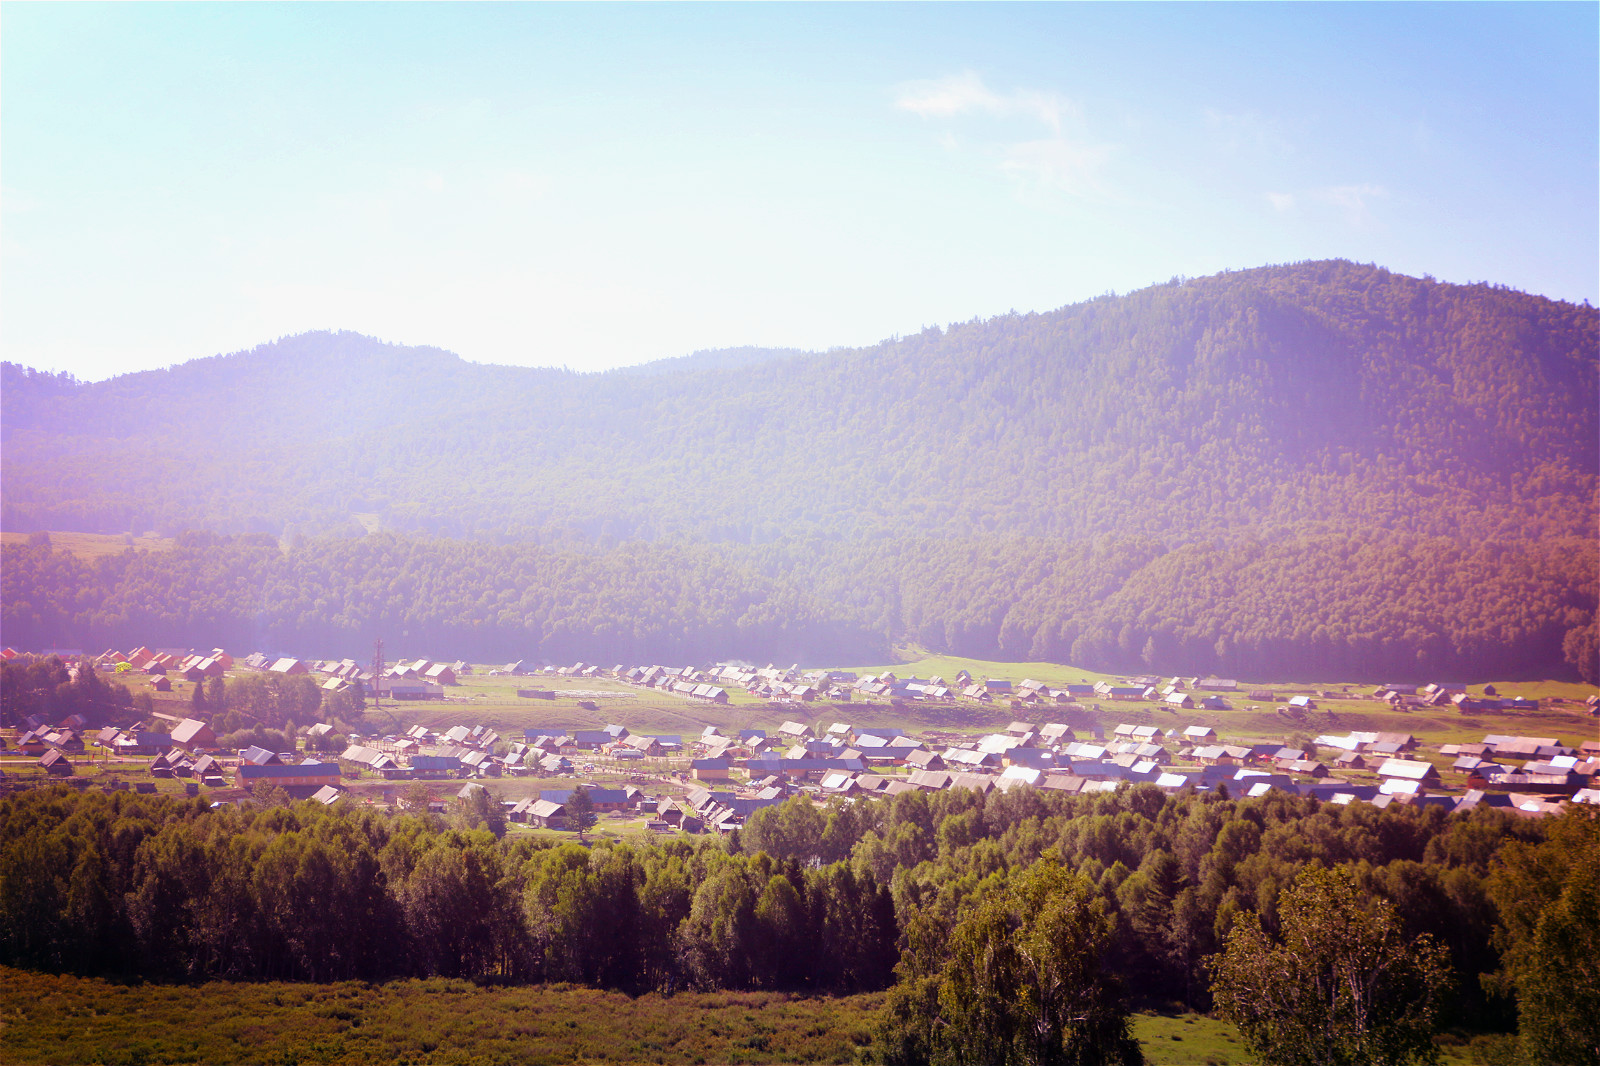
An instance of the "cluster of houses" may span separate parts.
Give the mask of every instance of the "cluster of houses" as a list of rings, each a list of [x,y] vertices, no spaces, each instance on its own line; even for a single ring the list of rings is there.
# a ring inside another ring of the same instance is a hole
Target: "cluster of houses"
[[[195,719],[184,719],[176,722],[171,732],[166,733],[140,728],[125,729],[109,726],[92,733],[92,742],[109,755],[124,757],[154,757],[148,768],[153,777],[190,778],[209,787],[226,787],[225,766],[217,757],[216,738],[210,726]],[[61,726],[51,729],[33,717],[26,723],[30,728],[19,736],[17,747],[21,754],[40,755],[40,764],[51,777],[74,777],[77,771],[71,756],[82,756],[87,750],[84,730],[87,725],[82,715],[72,715]]]
[[[1019,705],[1053,704],[1068,705],[1089,699],[1162,701],[1176,708],[1228,709],[1219,693],[1237,691],[1237,681],[1215,678],[1134,678],[1123,684],[1084,682],[1053,687],[1029,678],[1018,683],[997,679],[975,679],[964,669],[948,680],[941,677],[901,677],[892,672],[860,676],[853,672],[834,670],[801,671],[798,666],[783,668],[770,665],[760,668],[725,664],[704,671],[691,667],[614,667],[608,674],[627,683],[664,690],[717,703],[727,702],[726,688],[740,688],[758,698],[776,702],[803,703],[822,700],[844,703],[857,696],[894,700],[950,702],[962,697],[982,704],[1004,699]],[[604,668],[580,663],[572,667],[545,666],[540,673],[557,676],[608,677]]]
[[[631,785],[619,788],[608,788],[580,782],[571,788],[541,790],[537,796],[502,804],[507,822],[557,830],[573,829],[571,801],[580,791],[587,799],[589,809],[597,816],[616,814],[627,816],[642,814],[647,816],[647,828],[658,831],[703,831],[704,822],[671,800],[650,798],[643,790]],[[473,781],[463,786],[457,795],[464,798],[484,786]]]
[[[1526,814],[1550,814],[1568,802],[1600,802],[1593,784],[1600,771],[1600,741],[1571,750],[1548,738],[1489,736],[1476,745],[1445,745],[1440,755],[1458,755],[1459,793],[1450,793],[1436,764],[1413,756],[1420,745],[1410,734],[1362,733],[1318,737],[1313,752],[1271,743],[1222,743],[1209,726],[1166,729],[1150,725],[1118,724],[1111,737],[1078,738],[1067,724],[1015,722],[1001,733],[961,742],[926,744],[894,730],[858,730],[838,722],[816,737],[804,723],[786,722],[772,739],[722,738],[711,729],[700,739],[701,756],[690,764],[698,782],[732,784],[735,764],[744,770],[749,784],[739,791],[701,795],[696,810],[711,827],[736,825],[752,806],[780,801],[796,786],[820,796],[891,795],[910,790],[1039,788],[1071,792],[1113,790],[1123,782],[1146,782],[1166,790],[1227,788],[1234,795],[1257,796],[1275,789],[1341,803],[1363,800],[1382,807],[1391,803],[1436,804],[1465,809],[1483,803],[1514,807]],[[1485,752],[1528,760],[1522,766],[1484,761],[1467,766],[1462,759],[1481,759]],[[1369,770],[1375,780],[1358,784],[1333,775],[1333,771]],[[1194,765],[1180,770],[1172,765],[1175,758]],[[742,761],[728,757],[741,748]],[[907,773],[881,771],[902,766]]]
[[[1538,711],[1539,701],[1518,697],[1500,698],[1492,685],[1486,686],[1481,696],[1469,696],[1465,685],[1452,683],[1434,683],[1421,686],[1402,684],[1383,684],[1373,694],[1373,698],[1382,700],[1398,709],[1409,709],[1451,707],[1464,712],[1496,713]]]
[[[353,736],[350,743],[339,756],[339,761],[354,770],[375,773],[389,780],[410,779],[426,780],[453,777],[498,777],[507,771],[507,757],[494,754],[502,739],[494,730],[480,726],[454,726],[439,734],[419,724],[400,736],[362,738]]]
[[[669,758],[683,754],[685,746],[681,736],[634,734],[624,726],[610,725],[602,729],[555,732],[535,729],[525,730],[521,740],[506,743],[504,752],[498,751],[504,738],[484,726],[456,726],[439,733],[419,725],[400,736],[354,738],[339,760],[361,770],[378,773],[388,779],[459,777],[545,776],[576,772],[575,758],[602,756],[620,764],[652,758]]]
[[[124,672],[135,671],[151,676],[153,690],[170,692],[173,679],[195,682],[222,675],[234,666],[234,659],[222,649],[214,649],[208,653],[198,653],[181,649],[159,650],[141,646],[126,654],[114,649],[108,650],[96,658],[99,669],[109,672]]]
[[[590,784],[581,784],[569,789],[542,789],[537,798],[531,797],[506,805],[506,819],[511,822],[558,830],[570,828],[570,812],[568,806],[572,798],[581,790],[588,799],[590,809],[598,816],[614,812],[633,813],[643,810],[655,814],[659,802],[650,799],[638,787],[606,788]],[[461,794],[482,786],[475,783],[464,786]],[[666,807],[676,810],[669,802]],[[681,816],[672,821],[680,822]]]
[[[1135,677],[1123,683],[1082,681],[1054,687],[1033,678],[1014,683],[1004,679],[976,679],[964,669],[951,678],[901,678],[891,672],[854,679],[852,689],[864,695],[896,699],[949,701],[958,697],[984,704],[1002,700],[1021,706],[1055,705],[1066,706],[1090,700],[1161,702],[1175,708],[1229,709],[1220,693],[1237,691],[1238,683],[1228,678],[1173,678],[1166,682],[1154,677]],[[1212,692],[1209,696],[1195,695],[1201,692]]]
[[[1514,805],[1527,813],[1547,813],[1565,802],[1597,802],[1594,780],[1600,769],[1600,742],[1569,749],[1550,737],[1486,735],[1480,743],[1443,745],[1438,755],[1455,760],[1442,774],[1439,762],[1418,758],[1418,739],[1406,733],[1356,732],[1317,735],[1310,751],[1271,743],[1223,742],[1209,726],[1165,727],[1127,723],[1079,737],[1067,723],[1014,721],[1004,731],[977,738],[930,734],[915,739],[898,729],[857,727],[839,721],[816,733],[806,722],[786,721],[775,730],[747,729],[724,734],[714,725],[686,742],[682,736],[638,734],[619,724],[592,730],[528,730],[514,743],[483,726],[459,725],[437,732],[419,725],[398,736],[354,738],[335,761],[250,749],[222,762],[210,727],[185,718],[168,733],[103,729],[95,739],[103,749],[158,757],[153,772],[219,785],[230,766],[237,787],[280,786],[295,795],[332,799],[342,775],[376,774],[387,780],[552,776],[593,770],[592,759],[619,766],[650,758],[689,757],[687,774],[695,784],[688,815],[705,827],[731,829],[755,810],[802,790],[819,797],[889,795],[908,790],[1041,788],[1079,793],[1113,789],[1123,782],[1148,782],[1166,790],[1219,788],[1254,797],[1274,788],[1340,802]],[[70,754],[83,751],[82,721],[54,726],[32,721],[17,746],[40,757],[48,773],[71,775]],[[527,806],[513,819],[558,826],[561,811]],[[1017,688],[1048,700],[1080,695],[1025,683]],[[1356,771],[1373,776],[1360,785],[1338,775]],[[638,683],[659,685],[661,676],[646,670]],[[881,675],[856,684],[885,685]],[[331,732],[332,726],[318,724],[308,732]]]
[[[756,697],[776,702],[809,702],[822,699],[848,703],[850,696],[849,684],[857,677],[851,672],[818,670],[803,672],[796,665],[785,669],[772,666],[757,668],[740,665],[720,665],[709,668],[617,665],[608,669],[580,662],[571,666],[547,666],[530,671],[521,663],[509,664],[504,672],[516,674],[587,678],[612,678],[631,685],[675,694],[691,699],[720,704],[728,703],[728,688],[739,688]],[[540,698],[551,694],[540,690],[526,690],[522,694]]]
[[[579,662],[571,666],[548,666],[534,672],[540,675],[581,678],[613,678],[635,686],[657,690],[711,703],[725,704],[729,701],[726,690],[711,682],[718,670],[709,674],[692,667],[671,668],[660,666],[637,667],[615,666],[608,670],[598,666]],[[519,689],[517,695],[528,698],[552,699],[555,695],[553,690]],[[502,673],[525,675],[529,673],[520,662],[508,665]]]
[[[341,691],[362,684],[368,692],[374,688],[372,671],[351,660],[308,661],[290,657],[273,657],[258,651],[238,660],[219,647],[205,654],[182,650],[156,650],[141,646],[126,654],[114,649],[101,653],[95,660],[103,671],[137,670],[153,677],[152,687],[157,691],[170,691],[173,679],[194,682],[222,675],[236,666],[242,669],[288,676],[308,675],[314,672],[327,676],[320,686],[326,691]],[[419,660],[386,670],[377,687],[381,695],[399,699],[441,698],[444,685],[457,684],[457,677],[472,670],[465,663],[446,664]]]
[[[398,662],[387,668],[375,679],[370,667],[351,659],[316,661],[289,659],[274,659],[256,652],[241,662],[246,668],[286,674],[316,673],[325,677],[320,686],[327,692],[341,692],[360,686],[362,691],[397,700],[443,699],[446,686],[459,685],[459,678],[472,672],[470,665],[459,661],[451,663],[420,659]]]
[[[1175,709],[1229,709],[1221,693],[1238,692],[1238,683],[1232,679],[1135,677],[1123,683],[1079,683],[1053,687],[1036,680],[976,679],[964,669],[948,680],[941,677],[901,677],[892,672],[862,676],[850,671],[751,666],[723,664],[709,668],[652,666],[606,668],[580,662],[570,666],[551,665],[529,670],[521,661],[491,673],[588,678],[613,678],[631,684],[716,703],[727,703],[727,689],[736,687],[758,698],[774,702],[801,703],[824,701],[847,703],[857,696],[891,700],[952,702],[961,698],[985,704],[1000,700],[1027,706],[1049,704],[1064,706],[1091,699],[1161,702]],[[533,698],[551,698],[552,691],[531,689],[520,693]]]
[[[755,810],[800,791],[820,797],[892,794],[912,789],[1033,787],[1074,792],[1113,789],[1123,782],[1147,782],[1167,790],[1227,788],[1232,794],[1258,795],[1274,788],[1343,802],[1509,805],[1530,814],[1547,813],[1569,802],[1597,802],[1600,744],[1564,747],[1555,738],[1487,735],[1478,743],[1448,744],[1426,759],[1410,734],[1376,732],[1324,733],[1306,750],[1266,742],[1222,741],[1210,727],[1125,724],[1079,737],[1067,723],[1014,721],[1003,731],[976,738],[834,724],[816,733],[804,722],[788,721],[774,731],[706,729],[699,737],[636,734],[620,724],[592,730],[529,730],[513,742],[482,726],[456,726],[437,733],[419,725],[400,736],[353,738],[335,760],[251,750],[237,754],[216,752],[216,738],[203,723],[186,718],[168,732],[104,730],[95,739],[103,749],[159,757],[152,770],[214,784],[232,770],[235,784],[249,789],[268,783],[329,801],[343,773],[403,780],[569,774],[592,771],[591,759],[621,766],[644,759],[685,757],[694,788],[686,812],[652,811],[665,824],[730,829]],[[1240,685],[1232,679],[1135,677],[1113,682],[1050,685],[1034,680],[976,679],[964,671],[948,679],[722,664],[711,668],[546,666],[531,670],[519,661],[491,674],[608,678],[709,703],[726,703],[731,687],[777,703],[851,702],[853,697],[916,701],[961,699],[1070,714],[1088,701],[1155,703],[1167,710],[1226,709]],[[431,698],[472,671],[465,662],[400,661],[376,679],[355,660],[315,662],[256,654],[236,665],[285,675],[323,673],[328,690],[360,684],[395,698]],[[1461,684],[1383,684],[1370,696],[1396,707],[1448,707],[1477,712],[1538,710],[1538,701],[1500,698],[1491,687],[1472,697]],[[100,667],[198,681],[235,666],[228,653],[141,649],[99,656]],[[17,745],[54,775],[71,776],[87,721],[29,722]],[[566,801],[543,795],[511,819],[557,825]],[[1286,699],[1277,713],[1300,722],[1330,693]],[[522,696],[553,698],[554,690],[519,689]],[[1275,700],[1273,692],[1251,692],[1248,699]]]
[[[86,751],[82,733],[89,724],[82,714],[72,714],[53,727],[42,716],[34,715],[26,719],[15,746],[20,754],[39,757],[41,765],[50,776],[70,776],[75,772],[70,756]]]

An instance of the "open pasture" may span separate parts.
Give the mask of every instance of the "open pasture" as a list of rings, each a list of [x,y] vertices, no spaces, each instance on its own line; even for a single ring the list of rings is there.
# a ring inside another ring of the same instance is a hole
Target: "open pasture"
[[[90,561],[103,556],[116,555],[134,548],[147,551],[167,551],[175,544],[171,537],[137,536],[130,534],[102,534],[52,530],[48,535],[52,548],[59,551],[66,551]],[[9,544],[27,543],[32,534],[16,532],[0,532],[0,543]]]

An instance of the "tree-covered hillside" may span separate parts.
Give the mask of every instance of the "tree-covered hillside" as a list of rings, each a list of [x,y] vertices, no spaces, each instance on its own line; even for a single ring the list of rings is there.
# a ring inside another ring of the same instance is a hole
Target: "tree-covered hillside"
[[[20,645],[219,641],[332,654],[400,629],[434,635],[441,650],[482,661],[529,655],[597,660],[878,657],[898,639],[982,658],[1049,659],[1103,668],[1389,676],[1596,671],[1596,487],[1600,477],[1600,333],[1595,310],[1494,287],[1447,285],[1335,260],[1188,279],[1041,314],[1011,315],[828,354],[734,350],[605,374],[473,365],[441,350],[396,347],[352,334],[305,334],[241,353],[88,385],[5,365],[0,523],[8,530],[209,531],[247,539],[187,538],[181,550],[84,564],[26,546],[6,550],[4,639]]]
[[[440,350],[400,348],[350,334],[306,334],[246,352],[81,386],[6,369],[3,528],[331,533],[351,528],[354,514],[376,514],[387,529],[467,536],[687,537],[755,543],[807,534],[831,539],[912,531],[946,537],[1000,532],[1053,537],[1135,532],[1167,538],[1345,531],[1373,526],[1426,534],[1513,537],[1591,533],[1597,460],[1596,311],[1501,289],[1444,285],[1338,261],[1221,274],[1036,314],[973,322],[860,349],[674,372],[597,375],[469,364]]]

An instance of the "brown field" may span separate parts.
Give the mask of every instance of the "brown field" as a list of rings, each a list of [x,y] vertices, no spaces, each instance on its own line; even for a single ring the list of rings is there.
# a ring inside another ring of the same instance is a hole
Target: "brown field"
[[[137,536],[130,534],[100,534],[58,531],[51,531],[49,535],[52,547],[57,550],[64,550],[88,560],[108,555],[117,555],[131,548],[149,551],[166,551],[172,548],[174,541],[170,538],[147,535]],[[26,543],[31,534],[12,532],[0,532],[0,544]]]

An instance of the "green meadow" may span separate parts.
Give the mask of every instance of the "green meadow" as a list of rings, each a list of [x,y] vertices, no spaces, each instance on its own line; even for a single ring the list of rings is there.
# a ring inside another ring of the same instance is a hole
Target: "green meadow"
[[[157,1066],[165,1064],[382,1064],[386,1066],[466,1066],[594,1064],[850,1064],[870,1061],[873,1020],[884,996],[810,997],[763,993],[682,993],[636,997],[562,984],[500,988],[442,979],[397,981],[384,984],[210,983],[199,985],[121,984],[103,980],[47,975],[0,967],[0,1060],[13,1066]],[[1250,1066],[1253,1062],[1233,1025],[1200,1014],[1145,1012],[1132,1015],[1133,1029],[1151,1066]],[[1438,1038],[1445,1062],[1462,1066],[1496,1061],[1505,1037],[1446,1034]]]

